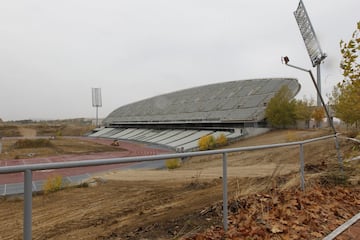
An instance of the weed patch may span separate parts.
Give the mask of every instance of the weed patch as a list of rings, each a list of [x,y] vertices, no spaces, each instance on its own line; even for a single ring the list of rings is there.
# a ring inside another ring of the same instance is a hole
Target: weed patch
[[[344,173],[344,172],[339,171],[335,172],[336,171],[327,173],[320,177],[320,184],[324,186],[338,186],[336,185],[344,186],[349,185],[349,176]]]
[[[20,133],[17,126],[7,125],[2,125],[4,126],[0,126],[0,136],[5,137],[18,137],[22,135]]]
[[[47,147],[51,147],[54,145],[49,141],[51,140],[45,139],[21,139],[17,141],[16,141],[13,146],[15,149],[30,148],[38,148]]]

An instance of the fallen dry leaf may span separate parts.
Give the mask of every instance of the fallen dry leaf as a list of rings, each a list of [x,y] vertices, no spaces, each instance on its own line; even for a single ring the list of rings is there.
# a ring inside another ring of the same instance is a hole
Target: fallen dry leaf
[[[282,233],[284,231],[283,228],[284,230],[283,226],[276,224],[278,225],[273,225],[270,231],[273,233]]]

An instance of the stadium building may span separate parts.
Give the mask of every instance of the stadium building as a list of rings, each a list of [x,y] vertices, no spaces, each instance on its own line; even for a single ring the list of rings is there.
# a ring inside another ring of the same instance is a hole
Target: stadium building
[[[109,114],[103,121],[104,127],[94,132],[89,136],[111,138],[115,140],[128,140],[160,145],[179,151],[190,151],[197,150],[198,140],[203,136],[212,135],[216,138],[223,133],[230,142],[248,135],[254,135],[268,130],[265,115],[265,110],[268,102],[278,92],[282,86],[288,86],[294,98],[301,88],[297,80],[292,78],[270,78],[268,79],[257,79],[225,82],[196,87],[161,95],[146,99],[120,107]]]

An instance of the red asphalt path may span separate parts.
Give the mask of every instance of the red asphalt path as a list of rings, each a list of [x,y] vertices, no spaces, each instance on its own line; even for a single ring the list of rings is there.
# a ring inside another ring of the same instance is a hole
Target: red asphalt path
[[[84,155],[63,155],[40,158],[14,159],[10,160],[0,160],[0,167],[7,166],[12,166],[28,164],[60,162],[91,160],[137,156],[159,155],[158,154],[170,153],[169,150],[154,148],[138,143],[132,143],[119,140],[121,151],[95,153]],[[59,175],[63,177],[68,176],[74,176],[91,173],[106,171],[113,169],[117,169],[135,164],[137,163],[129,163],[127,164],[117,164],[97,166],[60,169],[54,169],[35,171],[33,173],[33,181],[46,179],[51,176],[55,175]],[[24,173],[12,173],[10,174],[0,174],[0,184],[19,183],[24,181]],[[102,144],[109,145],[114,141],[110,139],[80,137],[80,139],[87,141],[94,141]]]

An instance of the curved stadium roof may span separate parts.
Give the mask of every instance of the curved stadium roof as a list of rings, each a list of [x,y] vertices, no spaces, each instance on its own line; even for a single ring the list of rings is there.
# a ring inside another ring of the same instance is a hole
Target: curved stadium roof
[[[225,123],[232,122],[258,122],[264,119],[266,105],[269,101],[278,91],[284,85],[288,86],[295,98],[301,87],[297,80],[293,78],[270,78],[268,79],[258,79],[234,81],[213,84],[191,88],[170,93],[157,96],[143,100],[120,107],[109,114],[103,121],[106,125],[121,124],[162,123],[188,123],[211,122]]]

